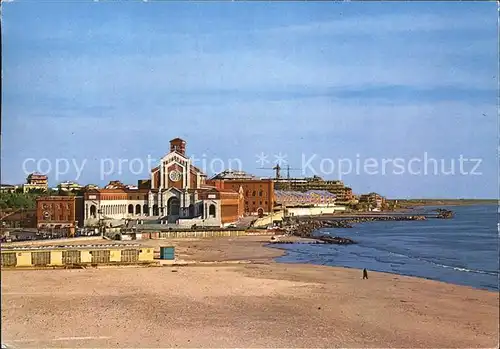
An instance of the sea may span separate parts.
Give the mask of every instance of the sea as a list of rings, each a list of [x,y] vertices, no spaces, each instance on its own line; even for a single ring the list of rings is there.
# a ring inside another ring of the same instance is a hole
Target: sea
[[[355,224],[353,228],[344,228],[340,229],[328,228],[321,229],[317,233],[351,238],[358,243],[354,245],[291,244],[279,245],[288,253],[277,259],[278,262],[299,263],[357,268],[424,278],[493,291],[499,291],[499,250],[498,205],[471,205],[469,206],[439,206],[454,211],[455,215],[452,219],[428,219],[424,221],[405,221],[371,222]],[[438,207],[422,207],[415,210],[415,214],[430,213]]]

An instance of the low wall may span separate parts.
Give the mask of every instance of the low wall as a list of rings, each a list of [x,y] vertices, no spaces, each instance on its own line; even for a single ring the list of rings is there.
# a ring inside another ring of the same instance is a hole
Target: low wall
[[[315,216],[327,214],[333,214],[336,212],[340,212],[345,211],[345,207],[341,206],[334,206],[332,207],[301,207],[287,208],[288,214],[290,216]]]
[[[45,245],[49,244],[49,245],[69,243],[81,242],[83,244],[89,241],[94,241],[103,240],[102,236],[86,236],[82,237],[69,238],[53,239],[30,240],[26,241],[19,241],[4,243],[2,243],[2,249],[6,249],[11,246],[28,246]]]
[[[200,227],[207,226],[220,227],[221,223],[220,219],[212,218],[203,219],[199,218],[194,218],[196,219],[179,219],[178,222],[178,226],[186,228],[186,227],[189,228],[195,224]]]
[[[264,217],[257,219],[253,224],[254,227],[264,227],[269,225],[273,223],[273,221],[279,220],[280,222],[283,218],[283,211],[279,211]]]

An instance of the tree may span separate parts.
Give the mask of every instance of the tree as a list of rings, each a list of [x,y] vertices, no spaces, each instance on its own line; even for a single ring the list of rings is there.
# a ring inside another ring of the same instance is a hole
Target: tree
[[[0,208],[5,209],[10,208],[14,209],[18,209],[22,208],[29,209],[35,208],[36,204],[36,199],[37,195],[26,193],[0,193]]]

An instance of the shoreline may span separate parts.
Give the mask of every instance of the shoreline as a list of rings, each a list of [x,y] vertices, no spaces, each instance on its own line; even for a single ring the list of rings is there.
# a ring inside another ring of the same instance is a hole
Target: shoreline
[[[461,284],[454,283],[431,278],[423,276],[404,274],[397,273],[393,272],[383,271],[379,271],[371,269],[366,269],[370,274],[374,273],[379,274],[385,274],[391,276],[398,276],[402,277],[418,279],[441,283],[458,287],[463,287],[468,288],[474,290],[498,293],[500,289],[492,290],[493,289],[484,288]],[[278,250],[283,251],[283,254],[274,258],[269,262],[287,265],[291,264],[294,265],[301,265],[308,266],[306,265],[320,266],[337,269],[343,269],[354,270],[358,271],[361,276],[362,270],[361,268],[338,265],[331,265],[311,263],[293,262],[285,262],[277,261],[276,259],[290,255],[289,254],[286,248],[279,246],[279,244],[265,244],[261,245],[265,248],[269,248]]]
[[[169,245],[175,246],[178,259],[194,263],[184,266],[140,267],[37,271],[18,270],[2,274],[2,343],[17,348],[62,347],[171,347],[194,348],[237,347],[339,347],[410,347],[414,348],[445,347],[494,347],[498,342],[498,293],[423,278],[370,271],[368,280],[363,280],[361,270],[354,268],[297,263],[276,262],[276,258],[286,255],[286,251],[268,245],[271,235],[198,239],[148,240],[139,242],[154,247]],[[60,321],[61,317],[80,321]],[[296,242],[309,240],[291,237]],[[248,263],[235,263],[244,260]]]
[[[180,258],[177,264],[187,262],[187,267],[213,263],[218,266],[225,263],[234,264],[232,263],[253,264],[272,263],[285,265],[322,266],[330,268],[339,269],[355,270],[361,273],[362,269],[353,267],[338,265],[328,265],[312,263],[290,262],[277,261],[277,259],[289,255],[288,249],[278,243],[271,244],[270,239],[274,234],[256,235],[210,238],[187,238],[169,239],[137,240],[133,242],[157,248],[167,245],[176,247],[176,253]],[[371,273],[377,273],[431,281],[476,290],[490,292],[500,292],[495,290],[439,280],[417,275],[402,274],[385,271],[367,270]],[[92,243],[103,244],[110,242],[106,240],[97,240],[93,237],[81,237],[67,243],[68,245],[83,244],[87,241]],[[305,238],[294,236],[284,236],[283,242],[308,243],[315,241],[314,239]],[[29,241],[29,245],[42,245],[53,244],[54,240]],[[13,244],[24,244],[22,242],[2,244],[2,246]],[[258,247],[252,246],[253,242],[259,242]],[[369,221],[355,224],[363,224],[376,222]],[[120,241],[117,243],[130,243],[130,241]],[[8,270],[17,272],[16,268]]]

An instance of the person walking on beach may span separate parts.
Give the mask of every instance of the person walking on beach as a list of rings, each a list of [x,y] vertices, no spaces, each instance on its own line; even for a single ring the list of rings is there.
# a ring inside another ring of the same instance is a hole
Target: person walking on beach
[[[368,279],[367,269],[365,267],[363,270],[363,279]]]

